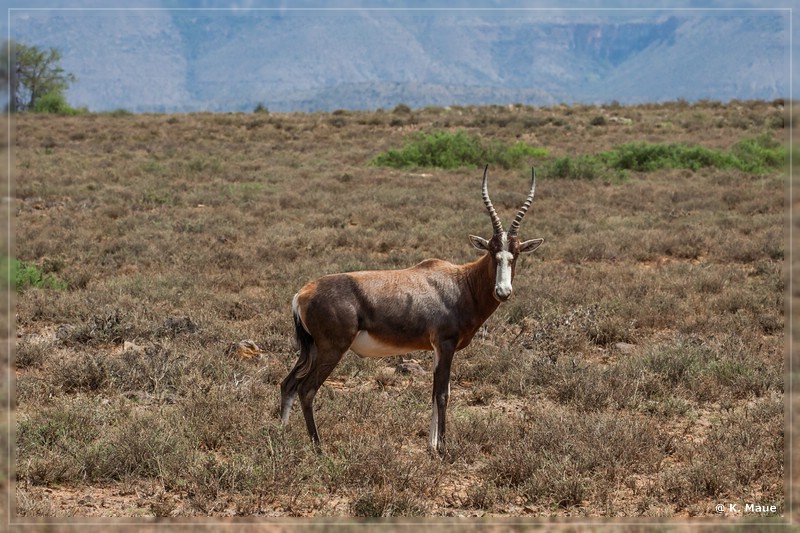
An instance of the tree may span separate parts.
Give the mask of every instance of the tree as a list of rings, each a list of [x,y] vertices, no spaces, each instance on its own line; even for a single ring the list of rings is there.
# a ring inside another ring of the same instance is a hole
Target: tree
[[[3,45],[0,55],[0,94],[4,94],[7,99],[3,109],[7,112],[12,109],[13,96],[14,90],[16,86],[14,72],[12,65],[12,53],[13,41],[7,40]]]
[[[47,50],[43,50],[35,46],[29,46],[11,41],[8,46],[11,57],[10,63],[12,67],[10,71],[11,79],[11,102],[15,111],[19,111],[34,108],[38,99],[47,94],[63,95],[70,83],[76,81],[76,77],[72,74],[64,71],[59,64],[62,56],[57,49],[52,47]]]

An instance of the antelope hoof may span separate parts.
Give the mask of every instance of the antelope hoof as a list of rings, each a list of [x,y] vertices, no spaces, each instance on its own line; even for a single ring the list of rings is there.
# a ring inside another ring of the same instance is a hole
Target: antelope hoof
[[[438,441],[435,446],[431,445],[428,446],[429,453],[436,458],[443,459],[445,455],[446,451],[445,445],[442,441]]]

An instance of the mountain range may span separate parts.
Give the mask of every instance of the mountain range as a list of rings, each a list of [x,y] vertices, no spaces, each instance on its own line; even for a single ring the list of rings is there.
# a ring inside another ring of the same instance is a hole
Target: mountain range
[[[402,102],[412,107],[479,104],[636,103],[683,99],[689,100],[773,99],[790,97],[790,22],[787,10],[568,11],[512,9],[396,10],[396,2],[385,0],[383,9],[359,8],[340,10],[248,9],[12,10],[9,15],[9,36],[23,44],[57,48],[62,54],[62,66],[78,78],[66,92],[69,103],[96,111],[122,109],[137,112],[252,111],[258,103],[274,111],[301,111],[390,108]]]

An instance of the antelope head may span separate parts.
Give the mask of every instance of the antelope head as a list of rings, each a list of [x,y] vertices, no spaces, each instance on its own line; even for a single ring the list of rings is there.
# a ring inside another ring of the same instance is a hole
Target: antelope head
[[[516,260],[521,253],[530,253],[537,249],[543,242],[542,238],[533,239],[520,242],[518,235],[519,226],[533,200],[535,189],[535,169],[532,169],[531,187],[526,200],[514,218],[508,231],[504,231],[500,220],[493,206],[488,193],[487,178],[488,164],[484,170],[482,190],[482,197],[493,226],[493,235],[489,240],[473,235],[469,236],[470,240],[475,248],[488,252],[492,270],[495,272],[495,283],[493,295],[497,301],[502,302],[508,300],[512,293],[512,280],[514,275]]]

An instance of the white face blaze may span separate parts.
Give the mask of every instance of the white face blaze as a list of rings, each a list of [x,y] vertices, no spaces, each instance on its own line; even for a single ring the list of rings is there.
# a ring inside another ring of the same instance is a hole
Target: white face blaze
[[[512,294],[512,276],[511,267],[513,260],[513,255],[509,250],[508,238],[506,232],[501,233],[502,248],[495,256],[497,262],[495,291],[495,295],[498,300],[506,300]]]

